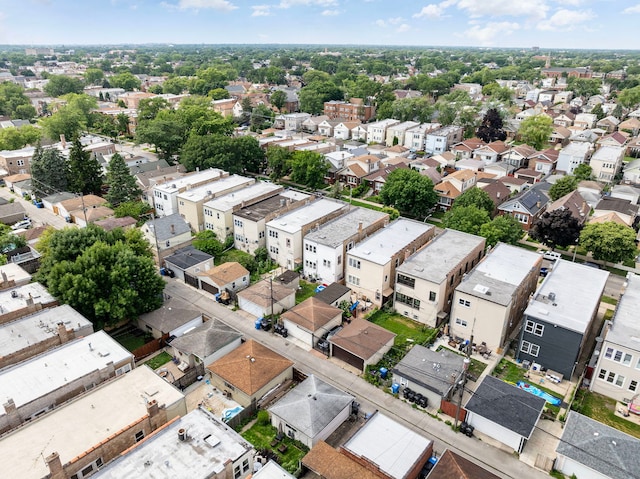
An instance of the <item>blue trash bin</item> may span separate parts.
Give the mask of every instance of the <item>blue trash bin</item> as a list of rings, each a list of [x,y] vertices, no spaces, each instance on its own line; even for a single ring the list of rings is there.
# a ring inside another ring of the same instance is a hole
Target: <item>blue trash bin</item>
[[[393,394],[397,394],[399,393],[400,385],[396,383],[392,384],[391,390]]]

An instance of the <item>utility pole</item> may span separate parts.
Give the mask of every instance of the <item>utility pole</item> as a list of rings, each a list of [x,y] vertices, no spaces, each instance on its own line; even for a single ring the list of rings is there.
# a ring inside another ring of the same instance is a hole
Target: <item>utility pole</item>
[[[85,226],[88,226],[87,215],[86,209],[82,192],[80,192],[80,196],[82,205],[83,212],[84,214]]]
[[[467,374],[470,362],[471,362],[468,356],[464,358],[463,365],[462,378],[458,381],[457,385],[459,389],[459,393],[456,411],[455,424],[454,428],[457,430],[459,417],[463,396],[464,388],[466,384]],[[468,348],[471,348],[471,342]]]

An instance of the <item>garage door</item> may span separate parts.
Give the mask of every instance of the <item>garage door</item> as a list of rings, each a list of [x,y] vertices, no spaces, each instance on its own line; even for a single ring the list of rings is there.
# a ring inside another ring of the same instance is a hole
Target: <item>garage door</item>
[[[219,292],[218,288],[213,285],[210,284],[203,281],[201,281],[200,284],[202,289],[210,293],[215,295]]]
[[[184,281],[191,286],[198,288],[198,285],[199,281],[197,276],[193,276],[185,272],[184,275]]]
[[[343,349],[339,347],[334,344],[333,347],[333,356],[361,370],[365,369],[364,368],[364,360]]]

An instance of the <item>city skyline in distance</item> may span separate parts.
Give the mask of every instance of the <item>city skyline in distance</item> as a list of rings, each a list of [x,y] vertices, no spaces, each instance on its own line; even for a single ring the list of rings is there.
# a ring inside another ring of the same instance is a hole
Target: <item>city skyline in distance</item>
[[[0,0],[0,44],[19,45],[190,44],[354,45],[493,47],[500,48],[589,49],[640,50],[640,36],[635,32],[640,18],[640,2],[633,0],[447,0],[433,3],[428,1],[352,0],[276,0],[271,3],[241,0],[88,0],[25,0],[21,2]]]

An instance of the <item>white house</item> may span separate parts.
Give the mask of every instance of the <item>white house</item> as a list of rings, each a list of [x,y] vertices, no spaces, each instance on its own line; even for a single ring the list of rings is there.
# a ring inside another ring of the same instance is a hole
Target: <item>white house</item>
[[[591,152],[591,145],[587,142],[572,142],[560,151],[556,165],[556,169],[564,172],[567,174],[573,174],[576,167],[587,162],[588,159]]]
[[[386,132],[389,127],[401,122],[398,120],[389,118],[376,122],[367,124],[367,134],[366,141],[369,143],[384,143],[386,139]]]
[[[151,189],[152,191],[150,197],[152,204],[156,211],[157,216],[168,216],[178,212],[178,195],[183,192],[188,190],[219,179],[228,175],[228,173],[216,168],[212,168],[204,171],[194,173],[174,180],[170,182],[156,184]]]
[[[592,169],[592,176],[598,181],[609,183],[613,182],[615,177],[622,167],[625,150],[623,147],[609,146],[602,146],[592,155],[589,164]]]

